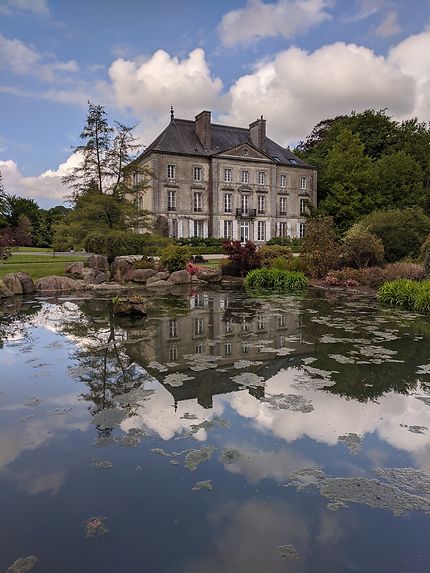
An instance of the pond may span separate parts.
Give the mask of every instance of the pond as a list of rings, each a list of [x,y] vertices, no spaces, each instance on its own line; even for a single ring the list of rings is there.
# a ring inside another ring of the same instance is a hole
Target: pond
[[[309,289],[300,297],[251,298],[239,289],[186,290],[148,298],[148,316],[142,320],[115,317],[109,296],[93,299],[74,297],[7,299],[0,308],[0,572],[19,560],[11,571],[70,573],[80,571],[173,573],[338,572],[418,573],[428,571],[430,524],[430,321],[414,314],[383,308],[372,298]]]

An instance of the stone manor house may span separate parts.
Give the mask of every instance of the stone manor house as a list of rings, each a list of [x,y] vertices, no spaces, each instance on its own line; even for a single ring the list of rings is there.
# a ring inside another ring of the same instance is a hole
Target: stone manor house
[[[149,186],[139,199],[139,208],[150,211],[155,220],[166,217],[170,236],[175,238],[198,237],[228,238],[263,243],[273,237],[302,237],[305,229],[305,214],[309,204],[317,205],[317,172],[314,168],[266,136],[266,121],[262,117],[249,125],[249,129],[211,123],[211,111],[203,111],[196,116],[194,121],[175,118],[172,108],[170,124],[129,167],[135,184],[141,176],[137,169],[133,174],[133,165],[148,169],[152,174]]]

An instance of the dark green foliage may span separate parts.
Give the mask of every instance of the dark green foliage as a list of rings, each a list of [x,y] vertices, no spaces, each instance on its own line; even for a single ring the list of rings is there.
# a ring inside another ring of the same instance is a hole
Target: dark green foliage
[[[205,238],[195,237],[189,238],[183,238],[177,239],[177,243],[184,246],[197,247],[214,247],[212,248],[219,247],[219,253],[223,252],[222,251],[223,239],[220,239],[212,237]]]
[[[302,243],[302,247],[301,256],[306,266],[307,271],[311,276],[321,278],[325,276],[329,270],[338,268],[341,258],[342,249],[332,218],[328,217],[318,217],[309,220],[306,226],[306,233]]]
[[[307,279],[303,272],[293,272],[277,269],[265,269],[256,269],[249,272],[245,279],[244,283],[247,288],[258,290],[267,290],[279,292],[293,292],[302,290],[303,288],[307,286]]]
[[[117,230],[112,230],[107,232],[95,231],[89,233],[85,239],[84,243],[86,251],[104,255],[111,261],[117,256],[126,255],[142,255],[151,256],[158,255],[160,249],[169,244],[169,240],[165,238],[154,235],[135,233]]]
[[[192,254],[190,248],[185,246],[169,245],[160,251],[160,264],[161,268],[171,273],[177,271],[185,269],[187,263],[191,258]]]
[[[406,257],[416,258],[419,254],[420,248],[430,231],[430,217],[425,214],[421,209],[395,209],[384,211],[376,211],[372,213],[359,222],[353,230],[364,230],[372,233],[379,237],[384,245],[385,256],[386,262],[393,262],[398,261]]]
[[[347,267],[360,268],[382,265],[384,261],[384,246],[380,238],[373,234],[366,231],[357,232],[346,236],[343,243],[342,261]]]
[[[261,259],[255,244],[253,242],[249,241],[242,245],[240,241],[235,240],[233,241],[223,241],[223,251],[228,257],[228,262],[222,266],[222,272],[224,275],[235,276],[245,276],[248,272],[261,266]]]
[[[391,306],[399,306],[419,312],[430,314],[430,280],[426,280],[418,282],[406,279],[401,279],[389,282],[382,285],[379,290],[379,295],[382,302]]]
[[[284,260],[286,264],[288,260],[292,259],[293,255],[290,247],[286,246],[276,245],[264,245],[259,248],[259,254],[261,258],[261,262],[263,267],[272,267],[275,260],[280,259]]]
[[[286,246],[291,247],[293,251],[294,250],[299,249],[301,245],[302,239],[294,237],[295,238],[287,237],[273,237],[265,244],[270,245],[275,245]]]
[[[430,277],[430,235],[429,235],[421,247],[421,259],[425,269],[427,278],[428,277]]]

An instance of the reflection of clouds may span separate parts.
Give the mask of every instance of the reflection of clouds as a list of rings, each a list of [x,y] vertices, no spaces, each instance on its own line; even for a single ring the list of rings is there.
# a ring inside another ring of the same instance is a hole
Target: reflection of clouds
[[[313,403],[314,411],[307,413],[303,413],[272,408],[267,403],[261,402],[246,392],[240,392],[223,397],[239,415],[251,419],[258,430],[270,432],[274,435],[290,442],[306,436],[316,441],[335,446],[338,441],[338,436],[351,432],[361,435],[376,432],[381,439],[394,447],[416,455],[430,447],[430,431],[423,434],[413,434],[400,424],[428,426],[430,408],[413,396],[407,396],[391,392],[379,398],[377,402],[362,403],[352,399],[348,400],[340,396],[328,392],[309,389],[309,381],[300,387],[304,375],[302,370],[291,368],[280,372],[267,381],[265,395],[288,394],[300,393]]]
[[[53,470],[55,471],[45,472],[28,470],[26,471],[16,473],[13,477],[14,481],[17,483],[18,489],[30,495],[36,495],[40,493],[47,492],[53,495],[57,494],[63,484],[66,473],[65,469]]]

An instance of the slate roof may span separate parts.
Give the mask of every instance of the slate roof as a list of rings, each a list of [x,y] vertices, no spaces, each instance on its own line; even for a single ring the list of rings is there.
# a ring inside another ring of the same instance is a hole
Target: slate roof
[[[179,119],[174,119],[167,127],[146,149],[137,160],[141,159],[151,152],[172,153],[209,157],[245,143],[251,144],[248,129],[217,124],[211,124],[211,131],[212,149],[208,150],[203,147],[195,132],[195,122],[191,120]],[[311,168],[312,166],[296,156],[289,150],[284,148],[266,136],[266,156],[278,163],[285,165]]]

